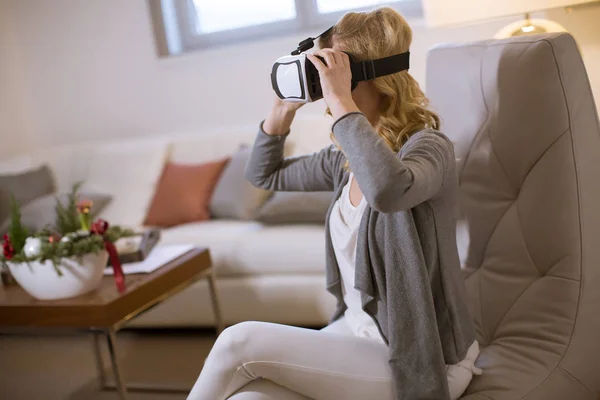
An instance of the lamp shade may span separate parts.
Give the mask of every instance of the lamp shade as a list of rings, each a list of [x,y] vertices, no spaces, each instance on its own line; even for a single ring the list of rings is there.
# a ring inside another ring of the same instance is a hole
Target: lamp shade
[[[423,5],[427,24],[431,27],[435,27],[462,24],[528,13],[550,9],[571,6],[579,4],[598,2],[598,0],[450,0],[423,0]]]

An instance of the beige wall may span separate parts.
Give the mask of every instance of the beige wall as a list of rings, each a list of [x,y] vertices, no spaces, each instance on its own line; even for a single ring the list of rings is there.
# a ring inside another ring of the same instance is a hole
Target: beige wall
[[[571,14],[567,14],[564,10],[555,10],[547,13],[548,18],[561,24],[574,36],[578,43],[582,52],[584,61],[587,67],[588,75],[595,94],[596,104],[600,109],[600,5],[588,6],[577,9]]]
[[[13,23],[8,29],[13,36],[2,35],[7,27],[0,27],[0,36],[17,50],[6,74],[6,61],[0,61],[0,80],[3,89],[0,95],[0,115],[9,115],[9,123],[0,122],[1,143],[6,144],[0,156],[7,154],[6,148],[22,149],[21,141],[8,137],[11,132],[24,133],[35,146],[76,142],[101,137],[109,138],[141,136],[186,131],[198,132],[224,125],[256,123],[266,114],[272,100],[269,78],[270,67],[274,59],[289,52],[306,34],[290,36],[198,52],[178,58],[158,59],[155,53],[152,30],[146,0],[56,0],[50,1],[28,0],[9,0],[0,2],[11,7],[7,12]],[[437,43],[489,39],[507,20],[459,28],[428,30],[418,21],[414,24],[415,36],[413,47],[412,73],[420,82],[424,81],[426,50]],[[590,17],[578,14],[571,16],[560,15],[560,21],[569,26],[580,39],[597,96],[600,97],[600,61],[598,54],[599,39],[595,44],[591,38],[599,36],[600,28]],[[306,106],[301,113],[323,113],[323,103]],[[14,104],[6,99],[16,95],[20,100]],[[9,83],[8,97],[3,90],[7,79]]]
[[[7,2],[0,1],[0,157],[6,157],[26,151],[29,146],[28,129],[24,113],[23,85],[22,76],[19,66],[19,52],[9,11]]]
[[[521,0],[460,0],[460,7],[456,7],[448,6],[453,3],[446,0],[422,0],[429,19],[436,26],[443,26],[461,24],[470,21],[479,21],[486,20],[503,16],[536,12],[541,10],[567,7],[577,3],[581,4],[595,1],[597,0],[529,0],[525,1]]]

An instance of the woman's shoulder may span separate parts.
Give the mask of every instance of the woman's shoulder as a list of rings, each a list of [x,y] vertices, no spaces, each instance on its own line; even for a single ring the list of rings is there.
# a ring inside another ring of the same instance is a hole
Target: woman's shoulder
[[[452,142],[448,136],[442,132],[438,130],[431,128],[427,128],[420,130],[415,133],[407,140],[406,144],[417,141],[429,140],[433,140],[446,143],[452,145]]]
[[[453,156],[454,150],[454,145],[450,138],[442,132],[431,128],[425,128],[413,134],[401,148],[399,154],[401,155],[416,148],[423,149],[421,148],[428,147],[434,148],[439,152],[448,153]]]

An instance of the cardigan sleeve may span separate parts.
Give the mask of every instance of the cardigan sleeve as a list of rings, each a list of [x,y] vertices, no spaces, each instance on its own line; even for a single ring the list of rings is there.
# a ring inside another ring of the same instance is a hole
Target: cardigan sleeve
[[[338,159],[340,155],[338,151],[331,146],[313,154],[296,157],[284,158],[284,144],[287,136],[272,136],[265,133],[261,124],[245,173],[246,179],[255,186],[266,190],[279,191],[334,191],[334,182],[333,178]]]
[[[444,136],[432,131],[422,131],[414,135],[402,150],[400,156],[392,150],[377,133],[362,113],[350,113],[337,120],[333,127],[334,134],[349,162],[351,168],[364,195],[372,208],[381,213],[393,213],[409,209],[436,196],[442,188],[447,172],[454,162],[454,152],[452,143]]]

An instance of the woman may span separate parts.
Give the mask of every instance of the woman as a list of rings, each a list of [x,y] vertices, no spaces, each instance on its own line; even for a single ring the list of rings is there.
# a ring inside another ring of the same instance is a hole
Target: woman
[[[326,221],[327,267],[327,288],[339,301],[331,326],[319,331],[267,323],[247,322],[230,327],[219,337],[189,398],[193,400],[251,399],[381,400],[456,399],[464,392],[475,370],[474,362],[479,352],[472,321],[467,310],[455,238],[457,183],[453,146],[447,138],[437,131],[440,119],[426,108],[427,100],[414,79],[405,71],[361,83],[352,91],[348,52],[358,60],[381,58],[409,51],[413,33],[406,21],[392,8],[382,8],[371,12],[346,14],[320,42],[322,62],[312,54],[309,58],[319,71],[325,101],[334,120],[332,136],[335,144],[313,155],[283,159],[284,141],[299,105],[277,101],[270,115],[261,126],[247,170],[247,178],[262,189],[290,191],[334,191],[335,199]]]

